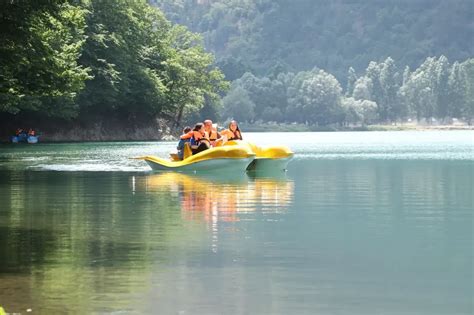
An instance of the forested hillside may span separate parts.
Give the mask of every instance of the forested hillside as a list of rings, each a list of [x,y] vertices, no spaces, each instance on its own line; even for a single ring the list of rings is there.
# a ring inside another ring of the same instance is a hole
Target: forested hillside
[[[459,118],[471,123],[474,113],[474,19],[474,2],[465,0],[368,1],[364,0],[338,1],[314,0],[151,0],[153,4],[161,7],[170,19],[203,34],[206,47],[216,54],[217,63],[233,85],[223,100],[222,118],[234,117],[242,121],[295,122],[313,125],[369,124],[413,120],[429,123],[452,122],[451,118]]]
[[[416,68],[429,56],[445,56],[450,60],[463,60],[474,56],[474,46],[472,42],[474,34],[474,3],[470,0],[322,0],[150,0],[150,2],[161,7],[172,21],[186,25],[192,30],[203,34],[206,48],[216,54],[218,63],[223,69],[228,80],[233,80],[240,77],[244,72],[249,71],[257,75],[268,75],[278,72],[296,72],[311,69],[316,66],[331,73],[340,80],[345,79],[348,68],[353,67],[357,73],[362,73],[371,60],[379,62],[391,57],[401,65]]]

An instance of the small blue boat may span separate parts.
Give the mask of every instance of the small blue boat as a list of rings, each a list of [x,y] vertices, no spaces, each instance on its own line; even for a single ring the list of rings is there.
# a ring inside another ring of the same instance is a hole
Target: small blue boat
[[[23,133],[11,137],[11,142],[14,143],[19,143],[23,142],[24,143],[28,142],[28,135]]]
[[[26,143],[33,144],[38,143],[39,139],[39,134],[38,136],[23,134],[25,133],[21,133],[21,134],[14,136],[12,136],[10,137],[11,143]]]
[[[34,144],[38,142],[39,138],[39,136],[30,136],[32,135],[28,136],[27,141],[30,144]]]
[[[17,135],[18,139],[18,142],[27,142],[28,135],[25,133],[19,133],[21,134]]]

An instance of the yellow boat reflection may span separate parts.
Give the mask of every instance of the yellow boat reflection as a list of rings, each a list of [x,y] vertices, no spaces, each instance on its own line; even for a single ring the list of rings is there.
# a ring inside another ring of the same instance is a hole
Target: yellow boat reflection
[[[149,192],[167,190],[179,196],[183,218],[189,220],[220,221],[239,221],[239,214],[258,211],[269,213],[278,213],[285,212],[293,200],[294,190],[294,182],[287,179],[284,173],[277,177],[254,174],[250,176],[245,174],[226,176],[211,176],[193,175],[171,172],[156,174],[151,174],[138,179],[137,184],[138,189],[142,188]]]

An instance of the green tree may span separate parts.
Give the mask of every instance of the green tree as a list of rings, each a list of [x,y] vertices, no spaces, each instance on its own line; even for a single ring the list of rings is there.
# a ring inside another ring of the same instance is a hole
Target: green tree
[[[156,117],[164,117],[178,125],[186,115],[199,110],[205,104],[205,99],[214,100],[219,98],[218,92],[226,88],[222,73],[212,65],[214,61],[212,55],[204,51],[199,35],[191,33],[183,26],[173,26],[160,11],[147,5],[145,1],[106,1],[92,0],[89,5],[88,26],[88,37],[81,60],[82,64],[91,68],[95,79],[88,82],[87,87],[80,97],[80,104],[84,117],[101,116],[114,117],[120,121],[135,123],[152,120]]]
[[[451,117],[460,118],[462,117],[463,109],[466,108],[465,101],[466,103],[467,79],[463,70],[461,66],[458,62],[454,62],[451,68],[447,83],[447,90],[449,103],[445,105],[447,108],[446,115]]]
[[[299,73],[295,78],[289,93],[289,111],[292,117],[296,118],[301,122],[307,122],[311,124],[322,125],[328,125],[333,123],[342,122],[344,118],[343,110],[341,106],[341,97],[342,89],[336,78],[322,70],[316,70],[308,73]]]
[[[450,67],[448,59],[442,54],[435,62],[434,77],[435,75],[436,80],[433,85],[433,90],[436,95],[435,114],[436,118],[442,119],[448,116],[450,111],[449,108],[451,103],[448,82],[450,74]]]
[[[462,116],[471,124],[474,117],[474,58],[470,58],[461,64],[461,67],[464,73],[464,77],[466,81],[465,99],[464,106],[461,111]]]
[[[376,121],[377,115],[377,105],[375,102],[367,100],[357,100],[351,97],[352,98],[343,98],[342,102],[342,106],[346,112],[346,116],[345,121],[350,123],[357,124],[367,125]]]
[[[411,73],[410,77],[400,90],[400,94],[404,97],[405,101],[411,105],[409,109],[411,114],[416,116],[418,121],[419,121],[423,118],[431,119],[434,115],[436,106],[437,96],[435,92],[435,87],[437,79],[435,74],[436,62],[435,58],[430,57],[425,60],[421,66]]]
[[[78,112],[75,102],[76,94],[83,89],[85,80],[89,78],[89,69],[76,63],[85,39],[85,9],[69,4],[65,1],[44,1],[32,2],[14,0],[0,3],[0,112],[7,112],[13,114],[21,114],[25,112],[38,112],[44,115],[68,118],[76,116]]]
[[[345,95],[348,96],[353,94],[354,86],[357,80],[357,77],[355,71],[353,67],[350,67],[348,71],[347,78],[346,92]]]
[[[255,105],[250,98],[246,90],[236,84],[223,99],[223,111],[221,115],[224,118],[231,119],[235,119],[242,122],[252,122],[255,117],[254,109],[255,111]]]
[[[352,95],[354,99],[359,100],[373,100],[373,83],[371,79],[365,76],[361,76],[363,77],[358,78],[355,83]]]

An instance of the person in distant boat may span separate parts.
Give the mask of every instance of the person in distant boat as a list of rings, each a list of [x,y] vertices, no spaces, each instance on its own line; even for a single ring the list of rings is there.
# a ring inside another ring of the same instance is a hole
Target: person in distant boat
[[[212,146],[216,146],[219,141],[220,143],[219,139],[221,138],[221,136],[217,130],[217,128],[213,126],[213,124],[212,120],[208,119],[204,121],[204,127],[209,139]]]
[[[35,130],[31,128],[30,128],[28,132],[28,136],[35,136]]]
[[[190,141],[191,145],[191,149],[193,154],[196,154],[205,150],[209,149],[211,146],[210,141],[204,127],[204,123],[197,123],[194,127],[192,131],[192,136]]]
[[[222,131],[221,130],[221,135],[224,136],[226,136],[228,141],[233,140],[242,140],[242,135],[239,127],[237,122],[234,120],[233,120],[229,123],[228,127],[229,128]]]
[[[188,126],[187,126],[183,129],[183,133],[180,137],[180,139],[177,146],[178,156],[180,160],[182,160],[184,155],[184,149],[185,143],[190,142],[191,138],[192,137],[187,135],[191,132],[192,128]]]
[[[18,128],[16,131],[15,135],[18,136],[23,133],[23,129],[22,128]]]

